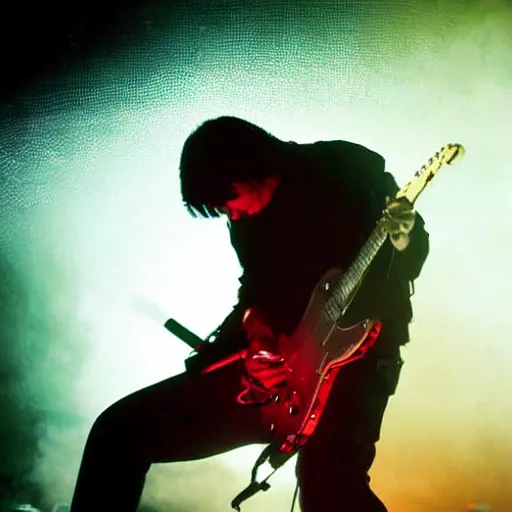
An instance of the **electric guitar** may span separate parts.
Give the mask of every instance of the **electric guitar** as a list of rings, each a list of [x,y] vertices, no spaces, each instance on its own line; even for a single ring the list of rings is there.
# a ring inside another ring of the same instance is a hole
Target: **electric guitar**
[[[388,235],[383,214],[350,268],[343,275],[339,269],[331,269],[323,276],[314,289],[304,315],[292,335],[279,342],[279,352],[285,359],[289,368],[288,377],[285,386],[276,388],[267,401],[260,407],[264,424],[272,433],[281,454],[291,454],[304,445],[313,433],[321,417],[339,369],[343,366],[361,358],[376,341],[380,330],[380,322],[375,319],[366,319],[354,325],[345,325],[344,316],[368,268]],[[464,155],[464,148],[458,144],[450,144],[445,146],[418,171],[411,180],[397,193],[396,198],[404,197],[414,204],[419,195],[444,164],[451,164]],[[250,309],[245,316],[244,324],[248,337],[257,336],[260,323],[257,310]]]

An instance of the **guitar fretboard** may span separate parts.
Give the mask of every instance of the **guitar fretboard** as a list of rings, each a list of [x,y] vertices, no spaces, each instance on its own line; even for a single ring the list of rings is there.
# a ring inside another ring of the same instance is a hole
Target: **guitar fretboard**
[[[348,306],[355,291],[364,277],[365,273],[387,237],[387,230],[385,229],[383,220],[381,218],[361,249],[351,266],[334,287],[332,294],[326,302],[325,313],[331,322],[335,322],[345,311]]]

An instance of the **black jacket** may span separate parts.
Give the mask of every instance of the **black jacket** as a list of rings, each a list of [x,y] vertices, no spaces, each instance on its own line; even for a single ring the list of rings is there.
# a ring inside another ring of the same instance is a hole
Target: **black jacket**
[[[221,353],[233,351],[246,343],[241,326],[241,319],[246,308],[252,305],[260,306],[268,316],[269,323],[275,333],[291,334],[305,310],[313,288],[325,272],[332,267],[348,268],[385,208],[385,196],[394,197],[399,189],[393,177],[384,170],[384,158],[362,146],[344,141],[330,141],[311,144],[296,144],[294,158],[269,204],[259,213],[230,223],[231,241],[243,269],[238,304],[214,334],[216,347]],[[417,213],[410,244],[404,252],[397,251],[387,239],[372,264],[349,310],[349,314],[355,319],[378,318],[383,322],[383,330],[377,344],[400,345],[408,342],[408,325],[412,317],[410,297],[410,283],[418,277],[429,250],[428,237],[422,217]]]

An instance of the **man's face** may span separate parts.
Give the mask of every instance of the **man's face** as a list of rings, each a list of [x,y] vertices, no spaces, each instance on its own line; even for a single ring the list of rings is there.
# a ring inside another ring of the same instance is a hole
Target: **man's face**
[[[222,209],[228,216],[232,220],[237,220],[245,216],[255,214],[261,211],[268,203],[272,197],[280,179],[276,177],[265,179],[263,183],[252,182],[250,183],[237,182],[233,184],[233,191],[237,197],[227,201]]]
[[[262,208],[259,196],[259,189],[262,185],[243,183],[233,183],[233,192],[238,195],[234,198],[227,201],[223,209],[231,220],[237,220],[245,216],[254,214],[259,212]]]

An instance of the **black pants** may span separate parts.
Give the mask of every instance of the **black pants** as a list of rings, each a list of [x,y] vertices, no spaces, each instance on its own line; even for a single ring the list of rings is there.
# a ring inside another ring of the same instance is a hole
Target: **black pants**
[[[240,362],[203,376],[195,376],[184,373],[135,392],[112,405],[97,418],[88,437],[71,506],[71,512],[85,512],[98,511],[98,499],[101,495],[102,510],[136,511],[144,485],[145,476],[152,463],[188,461],[213,456],[245,445],[270,442],[270,437],[261,424],[257,406],[238,405],[235,398],[240,388],[239,381],[242,368]],[[342,368],[337,378],[323,416],[314,434],[299,454],[297,468],[302,512],[385,512],[386,508],[370,489],[368,471],[375,457],[375,444],[379,439],[382,417],[390,395],[394,393],[398,380],[401,360],[397,352],[388,357],[363,359]]]

